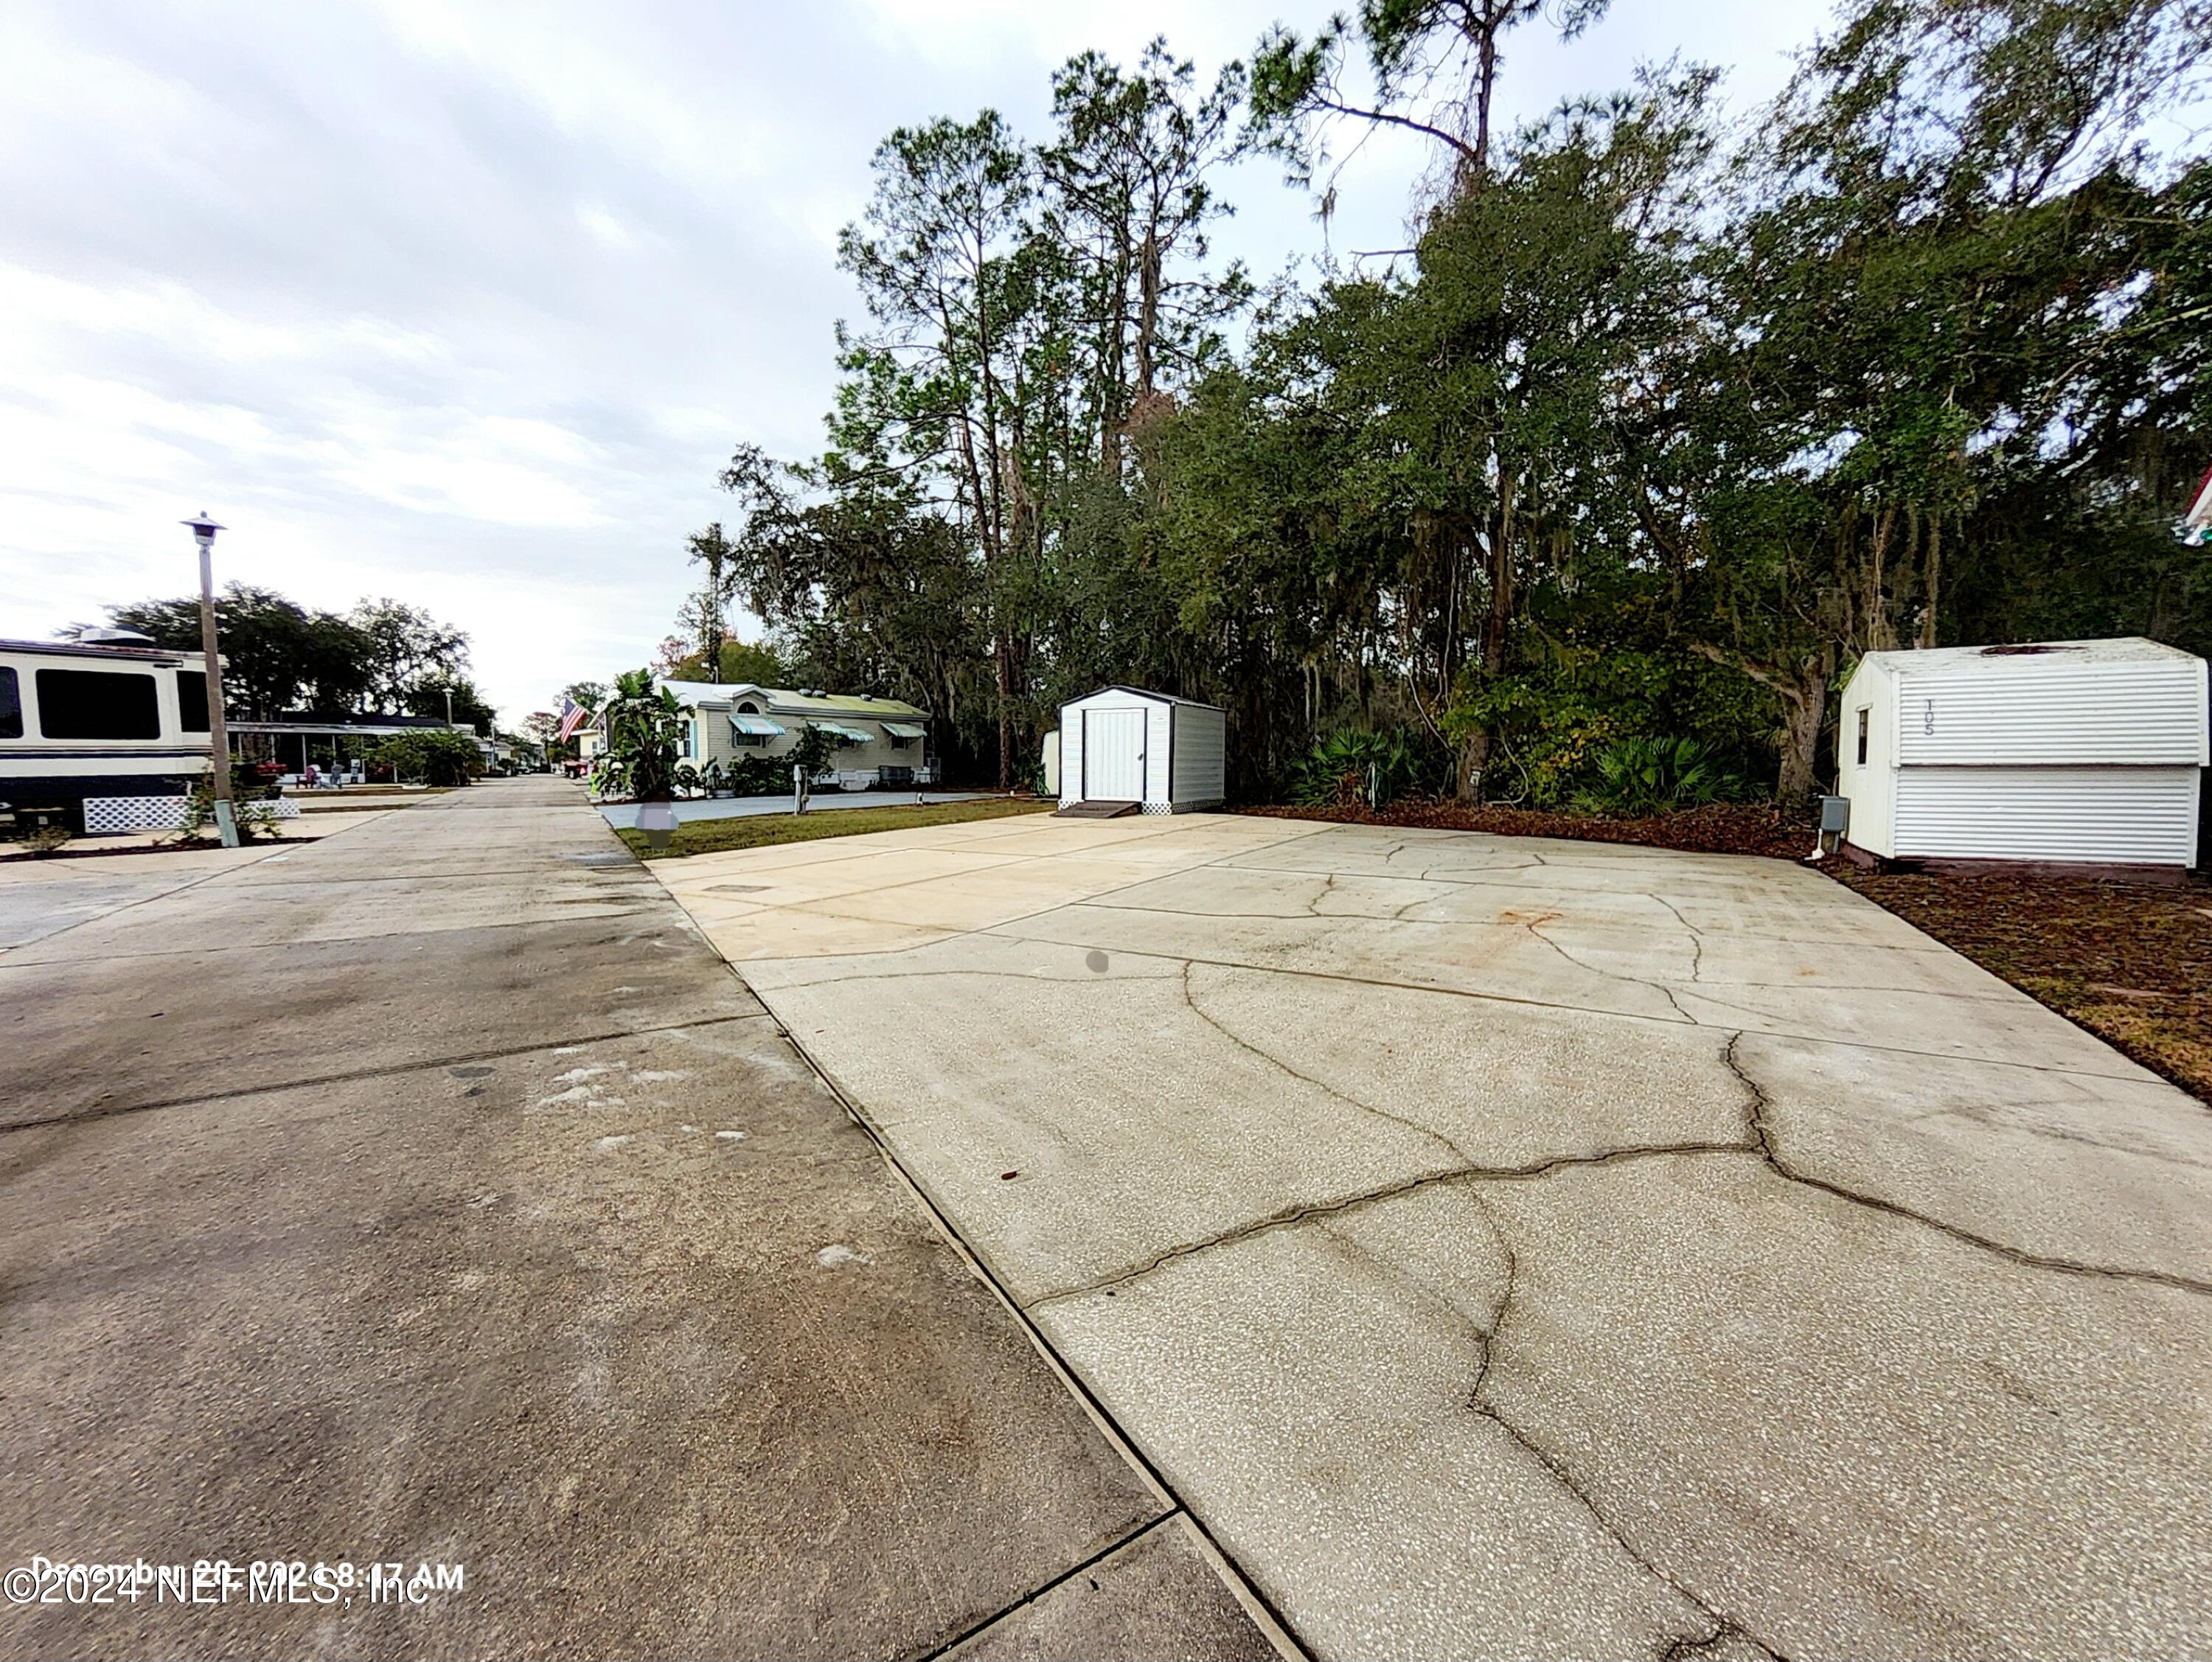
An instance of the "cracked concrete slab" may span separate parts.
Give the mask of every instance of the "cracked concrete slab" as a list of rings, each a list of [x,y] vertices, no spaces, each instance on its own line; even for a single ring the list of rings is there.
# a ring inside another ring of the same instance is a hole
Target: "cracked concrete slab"
[[[1168,1653],[1261,1654],[1267,1642],[1215,1572],[1117,1552],[1178,1515],[1153,1478],[1125,1454],[796,1049],[657,889],[635,917],[443,928],[451,877],[372,879],[365,868],[421,866],[424,849],[510,845],[509,870],[469,880],[516,903],[567,886],[573,851],[628,858],[574,786],[543,780],[489,783],[295,855],[296,917],[311,931],[331,913],[307,876],[328,857],[337,905],[381,881],[391,930],[371,940],[282,940],[210,951],[267,868],[227,871],[138,922],[132,956],[90,922],[46,936],[51,962],[0,961],[0,1088],[18,1124],[1,1131],[0,1560],[435,1560],[465,1565],[466,1588],[419,1609],[272,1604],[0,1607],[0,1656],[195,1654],[924,1656],[971,1635],[1065,1629],[1056,1589],[1085,1566],[1127,1565],[1091,1610]]]
[[[1538,1183],[1474,1185],[1517,1262],[1510,1315],[1493,1341],[1480,1398],[1528,1439],[1665,1573],[1782,1655],[2197,1655],[2212,1644],[2212,1488],[2200,1480],[2212,1453],[2212,1342],[2203,1297],[2168,1288],[2044,1273],[1895,1217],[1784,1182],[1758,1161],[1665,1160],[1564,1171]],[[1606,1231],[1575,1227],[1576,1219],[1602,1215]]]
[[[1028,906],[1065,861],[1064,904],[997,916],[986,871],[902,884],[895,839],[876,849],[880,889],[840,898],[919,939],[871,953],[793,905],[742,970],[1230,1555],[1316,1655],[2166,1655],[2212,1646],[2212,1251],[2205,1246],[2212,1113],[2081,1031],[1816,873],[1787,862],[1376,827],[1328,827],[1245,844],[1206,817],[1116,846],[1063,825],[1018,868]],[[1078,866],[1109,861],[1149,868],[1105,890]]]

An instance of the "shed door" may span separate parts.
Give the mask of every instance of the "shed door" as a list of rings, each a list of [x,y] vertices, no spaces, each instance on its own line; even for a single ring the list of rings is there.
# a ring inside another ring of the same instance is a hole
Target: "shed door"
[[[1084,711],[1083,796],[1091,801],[1142,801],[1144,796],[1146,711],[1135,709],[1107,709]]]

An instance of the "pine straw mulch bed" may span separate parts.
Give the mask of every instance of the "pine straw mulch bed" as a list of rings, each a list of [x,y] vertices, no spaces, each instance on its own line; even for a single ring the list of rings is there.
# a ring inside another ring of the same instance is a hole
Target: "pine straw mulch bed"
[[[2102,878],[1872,872],[1832,858],[1821,869],[2205,1101],[2212,1103],[2212,882],[2199,875],[2179,886]],[[1632,843],[1682,850],[1802,859],[1815,840],[1812,824],[1763,807],[1721,803],[1648,819],[1610,819],[1436,800],[1395,802],[1379,814],[1362,808],[1259,807],[1246,812],[1273,817]]]
[[[2181,886],[2037,874],[1964,875],[1873,872],[1831,861],[1831,874],[2197,1096],[2212,1103],[2212,885],[2199,876]]]

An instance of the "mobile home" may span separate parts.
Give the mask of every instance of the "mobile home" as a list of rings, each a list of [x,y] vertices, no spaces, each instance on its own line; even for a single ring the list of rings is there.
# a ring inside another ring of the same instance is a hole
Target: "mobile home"
[[[830,765],[816,782],[833,782],[847,789],[895,788],[937,783],[938,769],[928,748],[928,711],[906,702],[864,694],[838,695],[822,691],[772,688],[748,684],[708,684],[672,680],[662,683],[690,712],[683,758],[702,770],[712,760],[726,770],[749,755],[773,759],[788,754],[807,727],[824,731],[837,746]]]
[[[1838,793],[1850,800],[1847,850],[1881,860],[2005,861],[2186,868],[2197,863],[2201,776],[2208,762],[2208,683],[2205,661],[2147,639],[2132,638],[1869,653],[1841,695]]]

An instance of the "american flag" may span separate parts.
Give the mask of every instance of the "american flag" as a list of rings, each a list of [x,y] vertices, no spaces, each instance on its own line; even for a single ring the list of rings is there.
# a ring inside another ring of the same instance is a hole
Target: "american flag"
[[[572,737],[577,728],[590,719],[591,712],[570,698],[564,698],[557,736],[559,741],[565,742]]]

